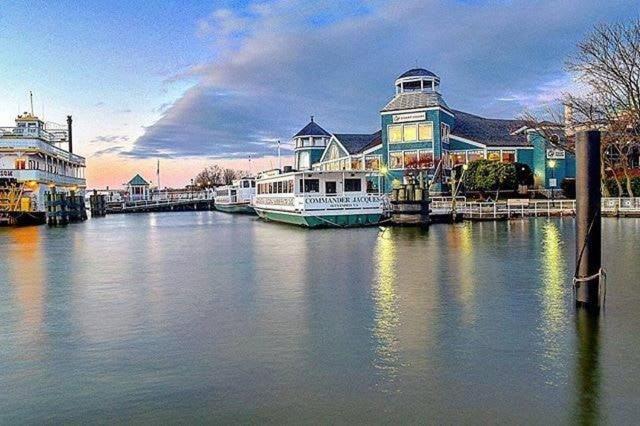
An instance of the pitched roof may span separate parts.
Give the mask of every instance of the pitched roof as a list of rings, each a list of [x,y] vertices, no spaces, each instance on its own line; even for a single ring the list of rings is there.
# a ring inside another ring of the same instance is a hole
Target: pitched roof
[[[345,147],[349,154],[358,154],[381,143],[381,131],[377,131],[376,133],[370,134],[336,134],[332,135]]]
[[[149,185],[149,183],[138,174],[135,175],[128,183],[128,185]]]
[[[408,109],[423,108],[435,107],[439,106],[448,110],[449,108],[440,94],[436,92],[404,92],[396,95],[382,110],[382,112]]]
[[[296,134],[292,137],[309,136],[331,136],[329,133],[316,123],[314,122],[312,117],[312,120],[302,129]]]
[[[454,110],[455,118],[455,123],[451,131],[452,136],[458,136],[490,146],[530,146],[527,140],[526,134],[522,133],[513,135],[512,133],[526,124],[523,120],[509,119],[496,119],[486,118],[460,111]]]
[[[408,77],[424,76],[429,77],[437,77],[437,75],[430,71],[422,68],[414,68],[405,72],[401,75],[397,79]]]

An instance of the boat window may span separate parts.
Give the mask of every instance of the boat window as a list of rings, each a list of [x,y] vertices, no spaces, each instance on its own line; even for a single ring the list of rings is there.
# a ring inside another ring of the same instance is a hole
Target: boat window
[[[251,187],[254,188],[256,187],[256,183],[255,181],[251,181]]]
[[[361,190],[361,179],[346,179],[345,178],[344,183],[345,192],[360,192]]]
[[[319,181],[318,179],[300,179],[300,187],[303,188],[303,192],[306,193],[318,193],[319,191],[320,186]]]
[[[337,191],[337,185],[335,181],[326,181],[325,184],[325,194],[328,195],[336,195]]]

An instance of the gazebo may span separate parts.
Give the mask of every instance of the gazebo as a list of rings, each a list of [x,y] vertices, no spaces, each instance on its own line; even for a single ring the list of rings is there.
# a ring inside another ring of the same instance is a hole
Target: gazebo
[[[149,197],[149,188],[150,184],[143,178],[137,173],[127,184],[127,191],[132,201],[147,200]]]

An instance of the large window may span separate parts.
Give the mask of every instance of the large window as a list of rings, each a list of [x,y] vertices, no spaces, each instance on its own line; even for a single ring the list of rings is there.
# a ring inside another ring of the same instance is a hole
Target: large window
[[[422,169],[426,169],[433,168],[434,166],[434,156],[432,151],[424,151],[420,150],[419,153],[418,168]]]
[[[409,169],[417,169],[418,167],[418,152],[416,151],[404,151],[404,168]]]
[[[403,155],[402,151],[391,151],[389,154],[389,167],[392,169],[402,169],[403,167]]]
[[[516,156],[515,151],[511,150],[503,150],[502,153],[502,162],[507,163],[512,163],[516,162]]]
[[[388,127],[389,141],[392,143],[398,143],[403,141],[403,126],[401,125],[392,125]]]
[[[303,192],[306,193],[318,193],[320,188],[319,180],[317,179],[301,179],[300,182],[300,187],[303,188]]]
[[[360,192],[361,190],[361,179],[345,179],[344,182],[344,188],[345,192]]]
[[[491,161],[500,161],[501,159],[501,155],[499,150],[492,150],[487,152],[487,159]]]
[[[306,169],[310,168],[311,164],[310,163],[310,153],[307,151],[303,151],[298,153],[299,157],[298,162],[298,168],[301,169]]]
[[[407,125],[404,125],[403,135],[403,139],[405,142],[409,142],[418,141],[417,126],[413,124],[406,124]]]
[[[476,161],[477,160],[484,159],[484,152],[480,150],[478,151],[469,151],[467,152],[467,156],[468,162]]]
[[[429,141],[433,140],[433,123],[429,122],[430,123],[423,123],[419,124],[419,136],[419,140],[422,141]]]
[[[380,157],[377,155],[367,155],[365,158],[365,170],[379,170],[380,162]]]

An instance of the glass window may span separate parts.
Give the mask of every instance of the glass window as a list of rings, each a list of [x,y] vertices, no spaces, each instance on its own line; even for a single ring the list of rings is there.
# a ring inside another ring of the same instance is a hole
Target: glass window
[[[441,123],[441,139],[443,143],[449,143],[450,126],[449,125],[445,123]]]
[[[487,159],[491,161],[500,161],[501,159],[500,151],[494,150],[487,152]]]
[[[393,151],[389,152],[389,165],[391,169],[402,169],[403,167],[403,153],[400,151]]]
[[[328,195],[335,195],[337,192],[337,185],[335,181],[326,181],[325,184],[325,194]]]
[[[402,142],[402,125],[392,125],[388,127],[389,142],[392,143],[397,143]]]
[[[361,179],[345,179],[344,182],[344,187],[345,192],[360,192],[361,190]]]
[[[375,155],[377,156],[366,156],[365,159],[365,169],[368,170],[379,170],[379,165],[380,161],[379,156]]]
[[[422,169],[426,169],[433,168],[434,166],[434,159],[433,152],[429,151],[419,151],[419,155],[418,168]]]
[[[468,162],[476,161],[477,160],[484,159],[484,155],[483,151],[469,151],[468,154]]]
[[[24,159],[17,159],[15,162],[15,169],[22,170],[26,169],[26,160]]]
[[[433,123],[429,122],[430,123],[422,123],[418,125],[418,132],[419,140],[424,141],[434,140],[433,139]]]
[[[319,181],[318,179],[305,179],[304,182],[304,192],[307,193],[318,193],[319,191],[320,186]]]
[[[502,162],[507,163],[512,163],[516,162],[515,153],[515,151],[502,150]]]
[[[458,152],[459,153],[451,153],[452,165],[466,164],[466,155],[463,151],[462,153]]]
[[[351,161],[351,170],[361,170],[362,166],[361,165],[362,163],[361,158],[352,158]]]
[[[416,125],[404,125],[404,141],[409,142],[418,140],[417,127]]]
[[[404,154],[404,168],[409,169],[414,169],[418,168],[418,155],[417,151],[405,151]]]

